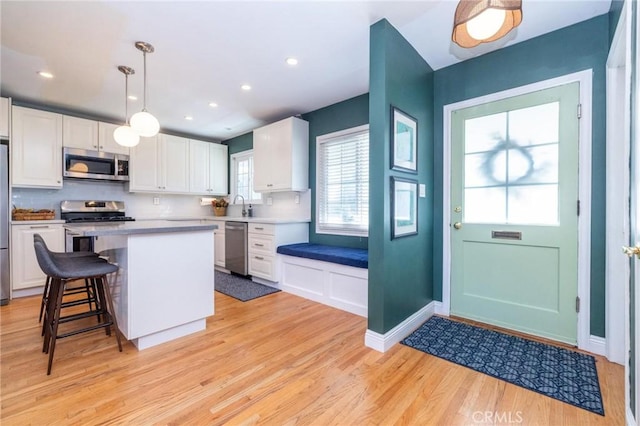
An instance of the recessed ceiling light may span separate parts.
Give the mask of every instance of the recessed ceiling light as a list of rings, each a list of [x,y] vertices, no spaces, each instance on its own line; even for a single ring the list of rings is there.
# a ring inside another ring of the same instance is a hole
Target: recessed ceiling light
[[[39,71],[38,73],[41,77],[49,79],[52,79],[54,77],[52,73],[45,71]]]
[[[185,119],[190,121],[193,120],[193,117],[188,115],[184,117]]]
[[[214,102],[210,102],[209,105],[209,106],[213,108],[218,107],[218,104]]]
[[[134,101],[138,100],[137,96],[133,95],[129,95],[128,98],[130,100]]]
[[[286,59],[286,63],[291,66],[294,66],[298,64],[298,60],[296,58],[290,57]]]
[[[251,90],[251,86],[247,84],[243,84],[241,87],[242,90],[247,91]]]

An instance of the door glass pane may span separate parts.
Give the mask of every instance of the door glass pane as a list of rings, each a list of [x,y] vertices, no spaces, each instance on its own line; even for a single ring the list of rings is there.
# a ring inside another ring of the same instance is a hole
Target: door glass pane
[[[559,114],[559,102],[551,103],[465,120],[465,178],[464,221],[470,223],[539,224],[558,224]]]

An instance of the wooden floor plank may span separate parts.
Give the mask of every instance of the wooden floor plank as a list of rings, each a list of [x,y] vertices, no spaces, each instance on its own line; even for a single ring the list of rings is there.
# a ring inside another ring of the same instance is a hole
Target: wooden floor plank
[[[57,345],[52,374],[46,375],[47,357],[41,351],[42,340],[38,323],[39,297],[18,299],[0,309],[0,421],[3,426],[33,424],[190,424],[278,425],[299,424],[328,425],[416,425],[504,424],[505,419],[519,424],[624,425],[624,368],[597,356],[597,365],[607,417],[600,416],[401,345],[396,345],[383,354],[364,347],[366,319],[285,293],[278,293],[244,303],[215,292],[216,315],[207,319],[207,330],[140,352],[128,341],[122,353],[118,353],[114,338],[99,331],[60,340]]]

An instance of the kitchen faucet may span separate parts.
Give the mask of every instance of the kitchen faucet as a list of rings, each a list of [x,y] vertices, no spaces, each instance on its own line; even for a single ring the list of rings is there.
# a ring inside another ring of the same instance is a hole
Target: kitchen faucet
[[[244,217],[248,214],[247,213],[245,209],[245,201],[243,196],[239,194],[237,194],[234,198],[233,203],[235,204],[238,197],[240,197],[242,200],[242,217]]]

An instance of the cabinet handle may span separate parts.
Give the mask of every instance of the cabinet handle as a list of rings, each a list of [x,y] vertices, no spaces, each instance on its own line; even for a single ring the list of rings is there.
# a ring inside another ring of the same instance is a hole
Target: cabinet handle
[[[253,229],[258,230],[264,230],[264,228],[262,227],[256,227]]]
[[[272,184],[267,184],[267,187],[271,187],[274,185]]]
[[[264,247],[264,244],[256,243],[254,243],[255,246],[260,247]]]
[[[49,228],[49,225],[34,225],[30,226],[30,229],[45,229]]]
[[[254,259],[260,260],[264,260],[264,258],[259,256],[254,256]]]

